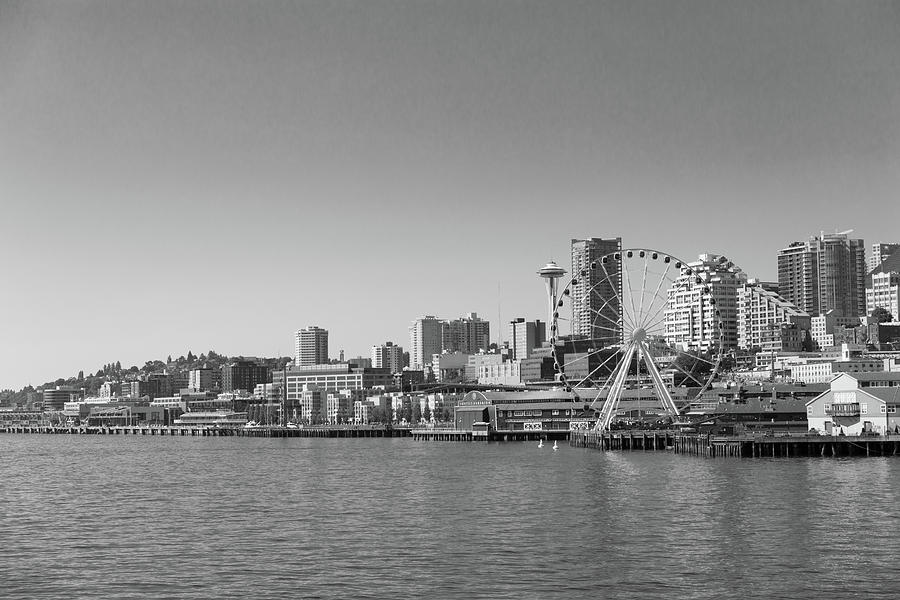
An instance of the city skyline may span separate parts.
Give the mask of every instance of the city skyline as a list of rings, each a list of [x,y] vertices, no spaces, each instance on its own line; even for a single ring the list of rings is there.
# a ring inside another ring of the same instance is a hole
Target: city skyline
[[[125,364],[212,349],[227,355],[291,356],[296,331],[314,322],[329,330],[331,354],[362,355],[386,339],[405,347],[410,323],[423,314],[451,320],[472,311],[491,322],[495,341],[514,317],[545,318],[545,287],[534,271],[551,259],[568,270],[571,238],[622,237],[623,247],[652,247],[691,262],[704,252],[725,255],[751,277],[775,282],[778,250],[812,235],[850,229],[867,244],[896,242],[900,183],[900,46],[896,5],[694,3],[685,5],[499,3],[427,5],[375,1],[363,4],[271,5],[150,3],[138,4],[10,2],[0,12],[0,102],[0,201],[5,226],[0,237],[0,365],[0,389],[36,385],[120,360]],[[399,253],[373,252],[375,244],[391,244]]]

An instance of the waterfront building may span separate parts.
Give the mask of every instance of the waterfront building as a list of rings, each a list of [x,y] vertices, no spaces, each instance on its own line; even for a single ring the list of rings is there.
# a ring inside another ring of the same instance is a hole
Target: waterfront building
[[[447,321],[442,324],[442,344],[441,351],[447,353],[460,352],[466,354],[472,354],[487,351],[490,343],[490,323],[478,317],[477,313],[472,312],[461,318]]]
[[[701,254],[697,260],[686,264],[692,273],[679,275],[668,292],[664,321],[666,344],[682,348],[708,350],[719,338],[724,349],[732,349],[738,346],[737,321],[737,290],[747,282],[747,277],[739,268],[724,257],[714,254]],[[722,325],[721,331],[717,326],[716,314]]]
[[[422,370],[425,366],[430,364],[433,356],[442,352],[442,339],[443,325],[442,321],[433,316],[429,315],[415,320],[409,327],[410,343],[410,370]]]
[[[253,398],[258,401],[263,401],[269,403],[280,403],[283,397],[283,389],[281,383],[258,383],[254,388],[252,394]]]
[[[799,308],[811,315],[837,310],[847,316],[861,316],[865,309],[865,280],[866,270],[864,241],[860,239],[850,239],[846,233],[824,234],[819,237],[813,237],[805,242],[794,242],[778,252],[778,270],[780,294]]]
[[[373,413],[375,406],[374,402],[367,400],[356,400],[354,403],[354,412],[353,423],[357,425],[363,425],[371,422]]]
[[[900,405],[900,386],[863,386],[859,384],[869,378],[863,376],[843,373],[830,380],[830,389],[806,403],[808,425],[810,429],[826,435],[844,435],[851,436],[869,433],[882,434],[900,432],[900,415],[897,410]],[[894,377],[880,377],[879,381],[893,381],[900,384],[900,374],[882,374]]]
[[[371,367],[378,368],[385,368],[389,369],[391,373],[399,373],[404,368],[404,352],[402,347],[395,345],[389,341],[379,345],[373,345],[371,353]]]
[[[273,371],[273,383],[281,383],[286,379],[286,401],[289,406],[299,405],[302,400],[302,393],[304,386],[313,386],[326,392],[344,390],[359,390],[390,386],[393,382],[393,376],[389,369],[361,368],[349,363],[314,365],[298,367],[293,367],[280,371]]]
[[[878,242],[872,244],[872,253],[868,260],[867,271],[870,273],[880,266],[883,261],[890,257],[896,250],[900,249],[900,243],[888,243]]]
[[[811,350],[811,317],[783,298],[755,280],[751,279],[737,289],[737,345],[739,349],[749,351],[754,349],[757,353],[754,367],[765,369],[772,367],[772,357],[781,352],[798,352]]]
[[[597,341],[598,347],[622,342],[616,335],[608,329],[610,322],[618,322],[621,309],[619,301],[622,296],[622,285],[621,262],[616,260],[609,260],[606,264],[602,264],[600,259],[606,255],[621,251],[622,247],[621,237],[607,239],[601,238],[571,239],[571,273],[576,282],[571,287],[572,313],[571,335]]]
[[[255,389],[256,385],[260,383],[266,383],[271,381],[270,371],[268,366],[249,360],[239,360],[222,366],[222,391],[227,392],[242,390],[249,392]]]
[[[366,390],[358,389],[355,390],[345,389],[339,391],[327,393],[326,400],[326,424],[335,424],[346,423],[352,420],[354,403],[358,400],[366,400]]]
[[[884,371],[884,360],[877,358],[860,358],[844,360],[809,360],[798,364],[794,364],[789,367],[791,379],[796,382],[805,383],[828,383],[837,373],[871,373]]]
[[[296,332],[295,337],[295,349],[294,366],[302,366],[324,364],[329,362],[328,353],[328,331],[317,326],[310,326]]]
[[[546,324],[538,320],[529,322],[520,317],[509,322],[509,339],[510,355],[513,360],[519,360],[529,358],[535,349],[541,347],[546,340]]]
[[[247,412],[237,412],[226,410],[215,410],[213,411],[199,411],[185,412],[172,421],[174,426],[189,427],[211,427],[233,429],[243,427],[247,422]]]
[[[62,411],[66,402],[77,401],[83,397],[83,390],[78,390],[73,387],[63,386],[56,386],[55,389],[43,389],[43,411]]]
[[[306,384],[300,392],[300,402],[302,409],[302,419],[307,424],[321,424],[327,422],[327,403],[326,390],[318,388],[317,386]]]

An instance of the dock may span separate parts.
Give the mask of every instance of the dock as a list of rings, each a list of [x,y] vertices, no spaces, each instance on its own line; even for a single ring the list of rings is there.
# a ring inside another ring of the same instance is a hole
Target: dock
[[[367,438],[410,437],[411,429],[407,427],[359,426],[314,426],[299,428],[291,428],[276,426],[266,426],[247,428],[224,428],[205,426],[77,426],[11,425],[0,428],[0,432],[7,433],[30,434],[97,435],[166,436],[221,437],[272,437],[285,438],[289,437],[344,438]]]
[[[584,431],[572,432],[569,440],[571,446],[608,451],[643,451],[666,450],[674,453],[713,458],[724,457],[767,458],[812,457],[879,456],[895,456],[900,454],[900,435],[836,436],[782,434],[778,436],[771,435],[716,436],[711,434],[685,433],[664,430],[656,431],[635,430],[606,432]]]

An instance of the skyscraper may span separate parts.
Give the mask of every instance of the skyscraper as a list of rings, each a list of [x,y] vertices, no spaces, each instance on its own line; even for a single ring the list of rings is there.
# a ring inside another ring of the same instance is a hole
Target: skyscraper
[[[621,263],[613,259],[602,265],[600,258],[622,250],[621,237],[607,239],[600,238],[578,239],[571,239],[572,264],[571,276],[578,282],[571,286],[572,308],[572,325],[571,334],[575,337],[597,340],[600,347],[620,342],[619,336],[609,329],[615,329],[621,312],[620,301],[622,296],[621,283]]]
[[[475,354],[482,350],[487,352],[490,342],[490,330],[489,321],[482,320],[476,313],[469,313],[464,317],[445,322],[442,327],[442,350],[449,352],[461,352],[467,354]]]
[[[517,318],[509,323],[509,343],[511,350],[511,359],[516,360],[529,358],[535,348],[540,347],[546,338],[546,330],[545,323],[538,320],[532,322],[528,322],[523,318]]]
[[[850,239],[845,232],[812,237],[808,242],[795,242],[778,252],[778,271],[780,295],[811,316],[835,310],[849,317],[861,316],[865,311],[865,280],[866,270],[864,240]]]
[[[403,367],[403,348],[388,341],[381,345],[376,345],[372,346],[371,355],[371,366],[375,368],[389,368],[391,373],[398,373],[402,371]]]
[[[422,370],[425,365],[431,364],[433,355],[442,353],[442,332],[443,324],[441,320],[429,315],[417,319],[409,326],[410,344],[410,370]]]
[[[302,366],[324,364],[328,363],[328,331],[317,326],[310,326],[296,332],[295,345],[295,353],[294,366]]]

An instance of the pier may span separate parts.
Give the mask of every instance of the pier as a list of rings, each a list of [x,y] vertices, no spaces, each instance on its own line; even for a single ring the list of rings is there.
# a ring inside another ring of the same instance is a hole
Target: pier
[[[713,458],[724,457],[767,458],[863,456],[895,456],[900,454],[900,435],[874,436],[832,436],[787,434],[778,436],[763,435],[743,436],[718,436],[707,434],[636,430],[607,432],[584,431],[572,432],[570,438],[570,446],[609,451],[643,451],[666,450],[674,453]]]
[[[318,426],[298,428],[291,428],[276,426],[266,426],[247,428],[223,428],[203,426],[77,426],[11,425],[0,428],[0,432],[7,433],[30,434],[97,435],[166,436],[220,437],[279,437],[362,438],[410,437],[411,431],[410,427],[348,426]]]

